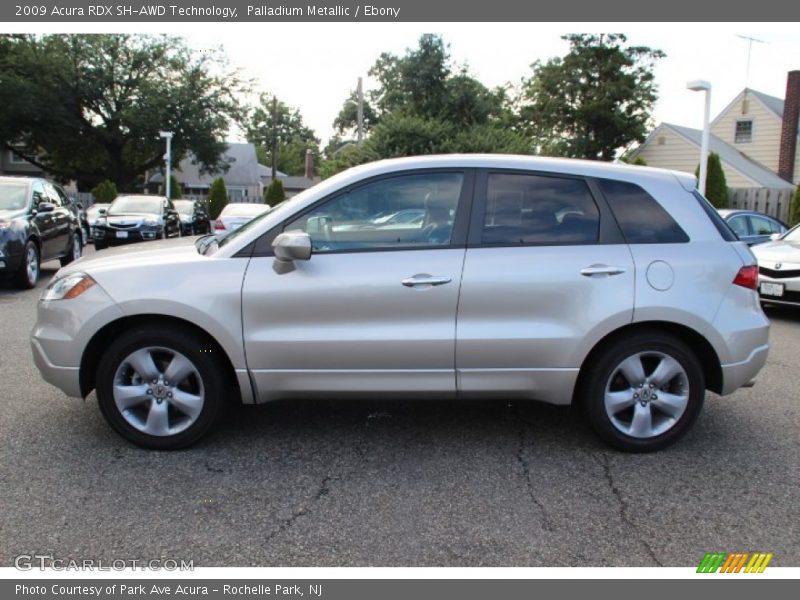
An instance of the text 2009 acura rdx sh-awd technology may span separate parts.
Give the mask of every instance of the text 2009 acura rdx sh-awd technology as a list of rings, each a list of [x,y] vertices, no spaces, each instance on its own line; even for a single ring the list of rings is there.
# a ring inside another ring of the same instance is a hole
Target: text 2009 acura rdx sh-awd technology
[[[602,440],[628,452],[665,448],[688,430],[699,413],[707,388],[723,396],[752,383],[768,353],[768,325],[756,293],[758,273],[753,255],[695,190],[694,177],[661,170],[578,161],[506,156],[441,156],[390,160],[357,167],[317,185],[217,241],[214,236],[82,260],[58,272],[41,299],[32,339],[34,358],[45,379],[76,398],[96,390],[101,412],[116,431],[135,444],[160,449],[186,447],[208,431],[231,390],[247,404],[285,398],[395,395],[400,397],[534,399],[556,404],[581,404]],[[416,227],[368,227],[377,216],[411,209],[425,212]]]

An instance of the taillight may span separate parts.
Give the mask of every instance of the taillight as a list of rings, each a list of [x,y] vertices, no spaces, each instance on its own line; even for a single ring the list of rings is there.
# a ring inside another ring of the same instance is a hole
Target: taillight
[[[754,264],[749,266],[745,266],[741,268],[732,283],[752,290],[756,290],[758,286],[758,267]]]
[[[225,226],[223,222],[219,219],[215,221],[215,230],[225,230]]]

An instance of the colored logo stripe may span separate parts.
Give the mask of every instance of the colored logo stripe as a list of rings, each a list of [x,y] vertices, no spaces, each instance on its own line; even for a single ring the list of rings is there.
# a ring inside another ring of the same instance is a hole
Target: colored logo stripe
[[[697,570],[698,573],[715,573],[726,557],[726,553],[707,553],[701,563]]]
[[[696,573],[715,573],[718,571],[721,573],[740,573],[744,567],[744,573],[763,573],[773,556],[773,553],[733,553],[729,554],[723,553],[706,553],[703,559],[697,569]]]

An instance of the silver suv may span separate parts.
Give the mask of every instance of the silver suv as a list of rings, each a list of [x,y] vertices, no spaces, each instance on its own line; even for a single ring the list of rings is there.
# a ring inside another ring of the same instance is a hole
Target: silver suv
[[[706,389],[724,396],[752,383],[768,353],[768,322],[759,306],[755,258],[695,189],[695,178],[681,173],[592,162],[525,157],[472,155],[395,159],[357,167],[321,183],[222,238],[157,242],[136,253],[129,248],[78,262],[58,271],[41,299],[31,339],[35,361],[45,379],[73,397],[85,397],[95,389],[102,413],[116,431],[135,444],[156,449],[184,448],[208,432],[227,399],[256,404],[284,398],[394,395],[403,397],[529,399],[582,406],[598,435],[614,447],[629,451],[652,451],[671,444],[688,430],[700,412]],[[415,210],[422,218],[393,225],[380,217]]]

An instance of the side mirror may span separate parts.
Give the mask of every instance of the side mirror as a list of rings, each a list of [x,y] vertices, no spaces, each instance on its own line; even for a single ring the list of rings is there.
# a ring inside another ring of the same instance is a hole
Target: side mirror
[[[278,235],[274,240],[272,244],[275,256],[273,267],[276,272],[280,274],[287,273],[295,269],[294,261],[301,260],[305,261],[310,259],[312,252],[311,238],[306,232],[285,232]]]
[[[37,212],[41,213],[45,213],[54,211],[55,205],[51,203],[47,202],[40,202],[37,207]]]
[[[773,241],[777,240],[781,238],[783,234],[781,233],[775,232],[777,233],[772,233],[770,236],[770,240],[774,240]]]
[[[98,211],[98,215],[101,216],[105,216],[107,213],[107,209],[105,208],[99,208]]]

